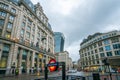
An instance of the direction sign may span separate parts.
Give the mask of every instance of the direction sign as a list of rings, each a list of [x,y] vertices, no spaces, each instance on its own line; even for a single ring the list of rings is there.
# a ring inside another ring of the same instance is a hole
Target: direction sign
[[[58,62],[54,63],[47,64],[48,67],[53,66],[58,66]]]
[[[56,70],[58,65],[58,64],[55,59],[51,59],[49,62],[49,64],[47,65],[50,71],[52,72]]]

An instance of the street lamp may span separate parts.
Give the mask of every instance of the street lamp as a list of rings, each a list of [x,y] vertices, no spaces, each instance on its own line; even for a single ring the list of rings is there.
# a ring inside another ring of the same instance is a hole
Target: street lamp
[[[75,61],[71,62],[73,63],[73,70],[75,68],[75,64],[74,66]]]
[[[103,61],[104,65],[108,66],[110,78],[110,80],[112,80],[112,75],[110,69],[110,64],[108,59],[106,57]]]

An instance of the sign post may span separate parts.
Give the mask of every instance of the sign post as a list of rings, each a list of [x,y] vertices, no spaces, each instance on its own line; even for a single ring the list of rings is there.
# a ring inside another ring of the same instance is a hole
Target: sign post
[[[48,78],[48,72],[47,65],[45,65],[45,76],[44,74],[45,80],[49,79]]]
[[[56,71],[58,68],[58,66],[62,66],[62,80],[66,80],[66,69],[65,62],[56,62],[56,60],[54,59],[52,59],[48,62],[50,63],[46,65],[45,68],[45,80],[49,79],[48,78],[48,71],[47,66],[51,72]]]
[[[62,80],[65,80],[66,78],[66,71],[65,62],[61,62],[62,64]]]
[[[49,64],[47,65],[50,71],[51,72],[56,71],[58,66],[58,64],[55,59],[51,59],[49,62]]]

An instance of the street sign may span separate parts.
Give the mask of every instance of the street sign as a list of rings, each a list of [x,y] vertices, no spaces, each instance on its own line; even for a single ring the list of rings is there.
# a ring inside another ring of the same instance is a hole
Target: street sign
[[[51,59],[48,64],[49,65],[47,65],[50,71],[51,72],[56,71],[56,70],[58,66],[58,64],[55,59]]]
[[[58,62],[54,63],[47,64],[48,67],[53,66],[58,66]]]

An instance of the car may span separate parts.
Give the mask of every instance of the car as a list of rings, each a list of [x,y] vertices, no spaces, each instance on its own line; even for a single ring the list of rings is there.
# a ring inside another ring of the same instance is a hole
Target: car
[[[68,70],[68,73],[76,73],[78,71],[76,70]]]

